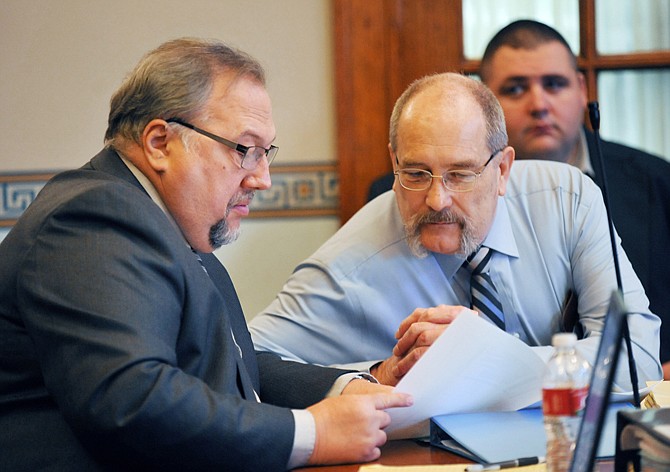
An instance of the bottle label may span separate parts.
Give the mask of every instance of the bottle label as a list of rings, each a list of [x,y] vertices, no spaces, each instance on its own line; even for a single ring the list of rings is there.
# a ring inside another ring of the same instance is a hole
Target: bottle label
[[[584,408],[585,404],[585,400],[588,393],[588,386],[578,388],[569,388],[543,389],[542,395],[543,397],[543,411],[544,415],[553,416],[578,416]]]

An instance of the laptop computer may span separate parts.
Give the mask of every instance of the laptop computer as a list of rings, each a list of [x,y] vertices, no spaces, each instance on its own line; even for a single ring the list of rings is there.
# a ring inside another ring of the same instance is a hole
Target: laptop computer
[[[597,448],[599,444],[608,407],[614,378],[622,345],[624,328],[626,321],[627,311],[620,291],[614,291],[611,297],[598,351],[593,367],[591,381],[571,463],[570,472],[590,472],[594,469]]]
[[[535,407],[518,411],[470,413],[443,415],[431,418],[431,444],[458,454],[477,462],[494,463],[526,457],[544,456],[546,452],[546,441],[541,408]],[[579,430],[571,467],[572,472],[591,471],[597,457],[613,457],[615,452],[616,414],[619,409],[631,407],[629,403],[617,403],[610,405],[610,395],[623,338],[623,330],[627,312],[620,293],[616,290],[611,297],[600,343],[593,368],[591,381]],[[604,437],[607,443],[598,446]]]

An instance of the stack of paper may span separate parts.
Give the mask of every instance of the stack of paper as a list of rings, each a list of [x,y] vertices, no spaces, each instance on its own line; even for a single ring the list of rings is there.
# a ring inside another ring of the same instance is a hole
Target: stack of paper
[[[628,464],[635,455],[639,454],[643,470],[668,470],[670,466],[670,408],[656,408],[655,409],[630,411],[619,414],[619,427],[620,433],[617,455],[617,470],[626,470]],[[619,465],[626,462],[626,466]]]
[[[649,394],[644,399],[642,402],[642,408],[665,408],[670,407],[670,381],[659,381],[653,382],[647,381],[647,388],[651,390]]]

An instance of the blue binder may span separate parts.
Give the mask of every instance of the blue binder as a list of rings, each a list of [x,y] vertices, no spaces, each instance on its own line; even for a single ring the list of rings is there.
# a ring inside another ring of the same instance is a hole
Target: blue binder
[[[485,412],[442,415],[431,418],[430,427],[430,441],[431,445],[453,452],[476,462],[485,463],[499,462],[517,459],[523,457],[542,457],[546,455],[546,439],[541,408],[530,408],[511,412]],[[632,408],[631,403],[611,403],[608,408],[597,457],[602,458],[614,457],[616,441],[616,415],[619,410]]]
[[[541,407],[510,412],[487,412],[444,415],[433,417],[430,424],[430,444],[462,455],[474,461],[485,463],[508,461],[526,457],[544,457],[546,453],[546,438]],[[612,295],[593,370],[590,387],[577,438],[577,444],[571,464],[570,471],[592,471],[595,458],[615,457],[616,444],[616,413],[623,408],[632,408],[631,403],[615,403],[611,401],[613,380],[621,347],[627,312],[620,293],[616,291]]]

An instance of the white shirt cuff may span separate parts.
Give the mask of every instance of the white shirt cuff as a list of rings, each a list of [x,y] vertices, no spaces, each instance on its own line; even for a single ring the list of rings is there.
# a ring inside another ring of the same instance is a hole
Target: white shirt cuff
[[[291,410],[294,416],[295,428],[293,447],[287,466],[288,470],[298,467],[306,465],[313,452],[316,439],[316,427],[314,419],[311,413],[307,410]]]
[[[352,372],[350,373],[344,374],[338,377],[331,388],[326,395],[327,398],[341,395],[342,392],[349,382],[355,379],[364,379],[370,382],[374,383],[378,383],[374,376],[368,373],[362,372]]]
[[[316,438],[316,428],[315,421],[311,413],[307,410],[296,410],[292,410],[294,416],[295,428],[293,447],[287,466],[288,470],[298,467],[306,465],[312,454],[314,449]],[[325,397],[331,397],[340,395],[348,383],[353,380],[358,378],[367,380],[374,383],[379,383],[371,374],[363,372],[351,372],[338,377]]]

